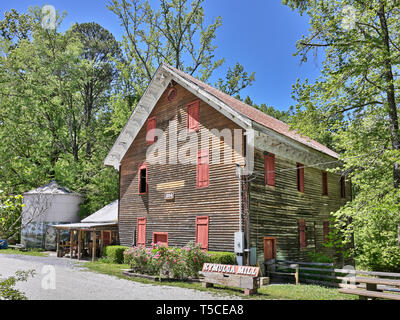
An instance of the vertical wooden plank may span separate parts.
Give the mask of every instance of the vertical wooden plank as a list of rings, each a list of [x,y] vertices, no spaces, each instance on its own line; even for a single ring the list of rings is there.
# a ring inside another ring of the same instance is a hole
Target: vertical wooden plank
[[[60,234],[61,230],[59,229],[57,229],[57,248],[56,246],[57,257],[60,257]]]
[[[78,232],[78,260],[82,259],[81,258],[81,252],[82,236],[82,232],[80,229]]]
[[[97,245],[96,232],[94,232],[96,231],[92,232],[93,245],[92,252],[92,261],[95,261],[96,257]]]
[[[100,250],[100,255],[102,258],[103,253],[104,243],[104,231],[101,231],[101,235]]]
[[[73,257],[73,232],[75,231],[71,230],[70,231],[70,259],[74,258]]]

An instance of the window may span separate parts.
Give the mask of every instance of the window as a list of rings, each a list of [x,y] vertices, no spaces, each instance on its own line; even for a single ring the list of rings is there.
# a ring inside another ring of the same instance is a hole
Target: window
[[[304,193],[304,165],[300,163],[297,163],[297,190],[300,192]]]
[[[160,244],[166,247],[168,247],[168,233],[160,232],[154,232],[153,235],[153,243],[158,244]]]
[[[147,130],[146,139],[147,145],[150,145],[156,142],[156,132],[157,122],[156,117],[154,117],[147,120]]]
[[[324,222],[323,225],[323,232],[324,242],[327,242],[329,240],[330,226],[329,222]]]
[[[138,180],[138,182],[139,194],[146,194],[147,192],[147,164],[144,164],[139,167]]]
[[[328,194],[328,176],[327,172],[322,172],[322,195],[327,196]]]
[[[209,227],[209,218],[208,216],[205,216],[201,217],[196,217],[196,244],[201,244],[201,249],[208,251],[208,247]]]
[[[188,105],[187,108],[187,127],[189,132],[195,132],[199,130],[199,108],[200,102],[201,101],[197,100]]]
[[[346,183],[345,178],[343,175],[340,179],[341,196],[341,198],[345,199],[346,197]]]
[[[200,188],[204,188],[209,186],[209,151],[210,150],[207,149],[198,151],[197,170],[197,187]]]
[[[271,186],[275,186],[275,155],[271,153],[267,153],[269,154],[264,155],[265,159],[265,184]]]
[[[307,247],[306,238],[306,221],[304,220],[300,220],[298,221],[299,231],[299,243],[300,249],[305,248]]]

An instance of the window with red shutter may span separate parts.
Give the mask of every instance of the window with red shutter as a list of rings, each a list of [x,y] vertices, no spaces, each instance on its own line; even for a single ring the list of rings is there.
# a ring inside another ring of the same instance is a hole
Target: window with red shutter
[[[265,157],[265,184],[271,186],[275,186],[275,155],[271,153],[269,153],[263,157]]]
[[[341,198],[345,199],[346,197],[346,184],[345,177],[342,176],[340,180],[341,196]]]
[[[148,119],[147,124],[147,130],[146,139],[147,145],[150,145],[156,142],[156,134],[155,130],[157,126],[157,122],[156,117],[151,117],[153,118]]]
[[[200,102],[201,101],[197,100],[187,106],[187,127],[189,132],[195,132],[199,130],[199,108]]]
[[[209,219],[208,215],[203,217],[196,217],[196,244],[201,244],[201,249],[208,251],[208,246],[209,226]]]
[[[327,172],[322,172],[322,195],[327,196],[328,194],[328,176]]]
[[[209,151],[210,150],[206,149],[205,150],[201,150],[198,152],[197,169],[197,187],[200,188],[204,188],[209,186]]]
[[[297,190],[300,192],[304,193],[304,165],[300,163],[297,163]]]
[[[323,225],[323,232],[324,242],[327,242],[329,239],[330,227],[330,223],[328,222],[324,222]]]
[[[298,221],[299,229],[299,244],[301,249],[307,247],[306,238],[306,221],[304,220],[300,220]]]
[[[146,244],[146,223],[147,219],[145,218],[138,218],[137,221],[137,245],[140,246],[145,246]]]

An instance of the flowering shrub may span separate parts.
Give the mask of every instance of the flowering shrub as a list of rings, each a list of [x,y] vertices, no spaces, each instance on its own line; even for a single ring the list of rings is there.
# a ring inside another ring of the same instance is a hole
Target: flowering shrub
[[[182,249],[173,248],[168,248],[159,243],[157,244],[152,244],[152,249],[147,249],[144,247],[135,247],[125,250],[124,255],[125,263],[129,264],[133,272],[147,274],[167,278],[184,279],[190,277],[197,277],[199,272],[207,258],[207,254],[202,251],[199,245],[195,245],[191,243]]]

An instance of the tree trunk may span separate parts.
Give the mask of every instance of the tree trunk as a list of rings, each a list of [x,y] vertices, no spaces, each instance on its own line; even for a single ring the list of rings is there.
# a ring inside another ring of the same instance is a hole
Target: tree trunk
[[[397,107],[396,105],[395,94],[394,80],[391,61],[390,56],[391,51],[390,46],[389,32],[385,15],[385,11],[384,4],[381,2],[378,14],[382,31],[383,40],[384,44],[384,53],[385,57],[384,62],[384,73],[383,75],[386,82],[386,91],[388,107],[389,119],[389,127],[391,139],[392,147],[393,150],[400,150],[400,140]],[[400,185],[400,168],[399,163],[395,162],[393,166],[393,171],[394,187],[399,189]]]

